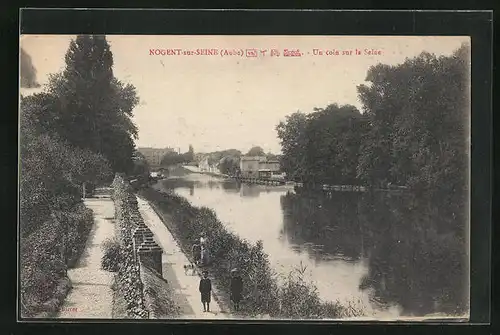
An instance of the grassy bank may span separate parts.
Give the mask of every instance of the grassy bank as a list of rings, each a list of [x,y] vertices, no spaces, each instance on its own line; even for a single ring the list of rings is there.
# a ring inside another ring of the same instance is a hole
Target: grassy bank
[[[163,319],[174,318],[180,315],[180,309],[173,300],[174,293],[166,280],[162,278],[162,276],[155,271],[145,266],[141,266],[141,276],[144,286],[144,295],[146,307],[150,312],[150,318],[159,319]]]
[[[245,282],[243,296],[244,298],[240,313],[247,316],[266,315],[275,318],[301,318],[305,319],[350,317],[362,315],[361,311],[346,307],[337,302],[324,303],[320,299],[315,287],[310,283],[306,282],[300,272],[291,272],[283,282],[279,284],[277,274],[271,269],[268,257],[263,251],[263,246],[261,242],[252,244],[227,230],[211,209],[203,207],[199,208],[190,205],[186,199],[170,193],[162,193],[151,188],[145,188],[140,191],[140,195],[149,201],[161,215],[166,223],[165,216],[169,216],[172,226],[168,227],[185,250],[189,250],[191,246],[199,237],[201,233],[205,232],[210,243],[210,248],[212,263],[210,272],[216,283],[220,297],[226,304],[229,300],[230,270],[235,267],[239,268]]]

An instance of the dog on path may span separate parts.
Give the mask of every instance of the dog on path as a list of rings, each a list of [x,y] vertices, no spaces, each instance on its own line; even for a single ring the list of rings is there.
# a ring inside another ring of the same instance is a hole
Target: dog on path
[[[190,274],[191,275],[195,275],[197,274],[197,270],[196,266],[192,263],[189,263],[184,265],[184,270],[186,275]]]

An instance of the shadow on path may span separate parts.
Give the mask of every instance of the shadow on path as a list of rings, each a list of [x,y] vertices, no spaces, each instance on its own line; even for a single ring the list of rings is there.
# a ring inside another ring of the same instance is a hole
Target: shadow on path
[[[195,315],[194,311],[187,299],[186,295],[189,294],[179,281],[172,267],[171,263],[167,263],[163,262],[162,265],[163,277],[168,283],[172,289],[175,294],[174,300],[181,310],[181,315],[186,316]],[[201,299],[200,301],[200,307],[201,305]]]

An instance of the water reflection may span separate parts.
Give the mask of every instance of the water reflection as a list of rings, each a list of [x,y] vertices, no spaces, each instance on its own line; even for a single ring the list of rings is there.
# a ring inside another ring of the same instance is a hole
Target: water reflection
[[[199,188],[218,189],[222,188],[227,193],[234,194],[238,194],[243,197],[258,197],[262,193],[269,193],[274,192],[283,193],[284,190],[290,190],[292,187],[282,186],[270,186],[246,184],[235,180],[218,178],[209,179],[205,176],[200,174],[201,175],[193,175],[186,179],[186,177],[180,177],[165,179],[161,181],[163,187],[171,189],[177,189],[182,188],[190,190],[190,196],[194,196],[194,189]]]
[[[402,314],[406,316],[421,316],[434,313],[461,315],[467,311],[468,291],[468,276],[465,238],[466,218],[463,205],[464,201],[455,197],[451,199],[442,200],[408,196],[368,195],[338,193],[329,198],[313,195],[287,193],[282,198],[281,204],[284,216],[284,231],[295,244],[311,243],[315,245],[324,245],[322,252],[351,261],[366,259],[368,266],[368,273],[364,275],[358,289],[371,291],[371,301],[388,305],[396,304],[402,308]]]
[[[261,240],[273,266],[278,272],[286,273],[302,261],[307,266],[322,298],[329,300],[344,300],[360,299],[370,312],[382,316],[421,316],[436,313],[459,315],[468,310],[468,277],[465,235],[466,230],[465,202],[456,196],[447,199],[440,197],[435,198],[381,194],[376,195],[345,192],[338,192],[329,197],[319,194],[296,194],[287,187],[270,187],[242,184],[235,181],[214,178],[201,175],[190,175],[182,178],[164,180],[161,187],[174,189],[196,206],[206,206],[214,209],[221,220],[230,230],[253,242]]]

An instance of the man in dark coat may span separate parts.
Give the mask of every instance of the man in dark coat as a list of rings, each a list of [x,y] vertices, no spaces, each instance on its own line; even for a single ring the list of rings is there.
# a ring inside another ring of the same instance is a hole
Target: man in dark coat
[[[211,299],[211,289],[212,291],[211,281],[208,277],[208,273],[207,271],[203,271],[203,277],[200,281],[199,288],[199,290],[201,294],[201,300],[204,308],[204,312],[208,312],[210,311],[209,306]]]
[[[231,288],[230,286],[231,294],[231,301],[233,302],[235,311],[239,311],[239,306],[242,296],[243,286],[243,282],[241,277],[236,269],[232,269]]]

